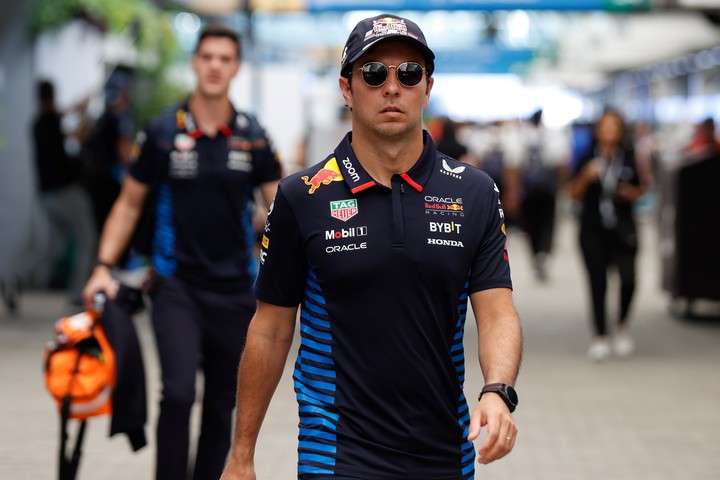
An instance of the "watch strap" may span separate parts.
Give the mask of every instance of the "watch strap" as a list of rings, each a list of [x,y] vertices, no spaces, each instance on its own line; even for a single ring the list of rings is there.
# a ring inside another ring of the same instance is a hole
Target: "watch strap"
[[[482,397],[484,393],[493,392],[499,394],[509,409],[511,413],[514,412],[518,402],[512,400],[508,395],[508,389],[512,389],[514,390],[512,386],[507,384],[501,383],[491,383],[486,385],[482,388],[478,398],[478,402]]]
[[[97,259],[95,263],[95,266],[102,266],[110,270],[114,268],[114,265],[108,262],[104,261],[100,259]]]

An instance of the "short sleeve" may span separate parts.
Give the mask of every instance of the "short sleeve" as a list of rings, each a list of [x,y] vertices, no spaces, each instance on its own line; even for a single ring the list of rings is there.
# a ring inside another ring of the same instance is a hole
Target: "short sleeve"
[[[132,149],[132,162],[128,170],[129,174],[138,181],[145,184],[152,184],[156,173],[155,164],[158,151],[157,146],[156,135],[152,127],[148,126],[136,135]]]
[[[254,141],[253,152],[253,169],[256,185],[281,179],[282,174],[280,160],[271,140],[264,129],[254,119],[255,127],[257,128],[259,135]]]
[[[504,213],[499,198],[499,191],[495,185],[491,194],[487,194],[490,199],[488,207],[485,211],[485,222],[486,228],[475,255],[470,276],[470,293],[493,288],[512,288],[509,261],[506,242],[506,234],[504,222]]]
[[[307,263],[299,226],[290,204],[284,193],[282,182],[271,205],[264,234],[261,241],[260,260],[260,267],[255,286],[255,291],[257,299],[274,305],[291,307],[297,306],[303,298],[304,287],[307,271]]]

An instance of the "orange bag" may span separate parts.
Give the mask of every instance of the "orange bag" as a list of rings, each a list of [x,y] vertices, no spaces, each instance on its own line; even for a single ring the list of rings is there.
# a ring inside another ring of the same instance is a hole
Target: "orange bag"
[[[112,410],[112,394],[115,383],[115,360],[114,353],[103,331],[99,313],[90,311],[59,319],[54,326],[54,338],[45,348],[45,378],[46,388],[53,397],[63,418],[86,419],[97,415],[110,414]]]

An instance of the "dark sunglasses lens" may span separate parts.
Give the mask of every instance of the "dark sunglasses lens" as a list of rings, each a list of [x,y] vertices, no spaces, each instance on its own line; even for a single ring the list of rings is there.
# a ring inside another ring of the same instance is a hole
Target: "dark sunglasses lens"
[[[388,73],[387,67],[383,64],[379,62],[369,62],[362,67],[363,80],[370,86],[380,86],[386,81]]]
[[[397,71],[398,79],[404,86],[414,86],[419,84],[423,76],[423,68],[420,64],[412,62],[407,62],[398,66]]]

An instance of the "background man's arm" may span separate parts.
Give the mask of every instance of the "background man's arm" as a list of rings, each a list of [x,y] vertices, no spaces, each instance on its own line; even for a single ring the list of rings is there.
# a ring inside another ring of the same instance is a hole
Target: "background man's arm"
[[[260,184],[255,193],[255,200],[257,204],[253,217],[253,227],[256,232],[262,232],[265,227],[267,219],[269,208],[272,203],[278,187],[279,181],[271,181]]]
[[[499,288],[474,292],[470,297],[478,329],[478,339],[479,359],[485,383],[502,383],[514,385],[518,374],[522,352],[522,338],[519,317],[513,304],[511,289]],[[517,434],[517,429],[507,406],[498,394],[489,393],[484,395],[472,413],[468,438],[472,441],[479,436],[482,427],[487,426],[487,435],[478,452],[480,463],[486,464],[503,457],[512,450]]]
[[[260,184],[260,189],[265,205],[264,211],[267,211],[273,200],[275,196],[278,187],[279,181],[272,181]]]
[[[297,307],[281,307],[259,301],[257,310],[249,326],[245,348],[239,367],[237,403],[237,419],[230,460],[222,476],[222,480],[246,480],[255,479],[254,464],[254,453],[259,431],[268,407],[282,374],[292,341],[295,327]]]
[[[109,214],[102,232],[98,253],[98,259],[102,262],[113,266],[119,259],[129,242],[141,216],[150,187],[126,174],[118,199],[115,202]],[[92,308],[92,295],[99,291],[105,291],[110,299],[115,298],[116,285],[113,281],[109,268],[99,264],[94,269],[83,291],[83,299],[87,308]]]

